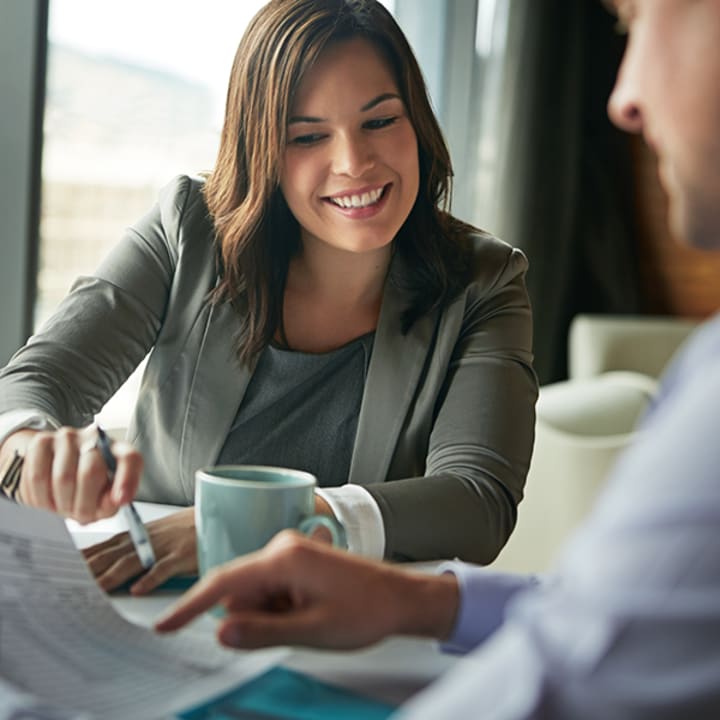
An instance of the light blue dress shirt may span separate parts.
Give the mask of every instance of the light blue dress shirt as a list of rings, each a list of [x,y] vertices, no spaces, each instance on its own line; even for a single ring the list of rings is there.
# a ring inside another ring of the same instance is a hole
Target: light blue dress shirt
[[[566,546],[552,574],[541,581],[459,564],[452,565],[461,586],[461,607],[449,648],[469,650],[477,646],[445,677],[410,702],[400,715],[407,720],[447,718],[518,719],[608,719],[720,718],[720,316],[702,327],[665,375],[657,402],[643,421],[636,443],[622,455],[591,515]]]

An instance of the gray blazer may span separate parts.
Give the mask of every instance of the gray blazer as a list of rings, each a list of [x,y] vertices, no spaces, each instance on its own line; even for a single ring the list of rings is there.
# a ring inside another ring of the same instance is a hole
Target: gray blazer
[[[428,560],[455,556],[487,564],[497,555],[513,529],[532,450],[537,382],[531,366],[531,314],[523,278],[528,264],[523,254],[487,234],[477,235],[477,271],[474,281],[453,302],[419,319],[405,336],[400,332],[400,314],[408,300],[396,279],[403,271],[396,258],[388,276],[363,397],[348,482],[365,486],[379,505],[385,525],[387,558]],[[14,357],[0,375],[0,411],[32,407],[69,426],[85,426],[149,351],[149,358],[128,435],[146,461],[138,498],[181,505],[193,503],[195,469],[215,462],[252,373],[237,362],[233,347],[239,328],[239,313],[228,304],[211,305],[206,298],[217,282],[214,235],[198,180],[180,176],[162,191],[158,204],[129,230],[92,277],[80,277],[53,317]]]

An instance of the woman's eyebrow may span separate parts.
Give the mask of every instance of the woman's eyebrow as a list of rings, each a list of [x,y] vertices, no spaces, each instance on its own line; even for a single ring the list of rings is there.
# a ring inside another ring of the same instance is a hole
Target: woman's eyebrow
[[[289,118],[288,124],[303,123],[316,123],[323,122],[322,118],[307,116],[293,116]]]
[[[384,93],[371,100],[360,108],[361,113],[372,109],[383,102],[394,99],[401,100],[400,96],[395,93]],[[318,117],[310,116],[295,115],[290,117],[287,124],[306,123],[318,123],[326,121],[326,119]]]
[[[361,107],[361,111],[364,112],[369,110],[373,108],[379,104],[388,100],[395,99],[401,100],[400,96],[395,93],[383,93]]]

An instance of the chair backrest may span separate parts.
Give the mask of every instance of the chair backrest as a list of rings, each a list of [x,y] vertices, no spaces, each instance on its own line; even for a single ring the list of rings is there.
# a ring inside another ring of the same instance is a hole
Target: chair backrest
[[[609,372],[595,377],[565,381],[543,386],[538,399],[535,445],[523,500],[519,505],[517,527],[493,566],[500,569],[521,572],[539,572],[548,569],[561,545],[589,511],[599,490],[621,451],[632,441],[637,421],[649,406],[656,391],[658,381],[643,374],[631,372]]]
[[[652,400],[659,377],[678,348],[699,323],[681,318],[647,316],[579,315],[572,321],[568,341],[569,380],[541,387],[537,407],[536,439],[523,502],[519,505],[517,526],[507,545],[493,565],[502,569],[530,572],[546,570],[568,534],[583,520],[621,451],[633,440],[637,421]]]
[[[658,378],[675,352],[687,337],[698,325],[698,321],[667,316],[609,315],[579,314],[571,322],[568,340],[568,372],[571,379],[586,378],[610,371],[628,370],[644,374]]]

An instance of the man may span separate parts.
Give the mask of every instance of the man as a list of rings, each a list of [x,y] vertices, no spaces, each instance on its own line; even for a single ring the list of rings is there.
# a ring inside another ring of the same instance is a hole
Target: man
[[[164,632],[178,627],[219,601],[229,610],[218,631],[222,642],[239,648],[288,643],[343,648],[365,645],[393,632],[432,636],[460,649],[478,648],[442,679],[407,705],[404,718],[720,718],[720,435],[720,317],[704,326],[667,374],[658,401],[632,448],[622,457],[592,515],[567,546],[552,576],[541,581],[450,563],[439,576],[421,577],[348,555],[288,533],[280,535],[261,552],[236,561],[197,584],[156,627]],[[617,0],[616,9],[631,35],[609,108],[613,121],[630,132],[642,132],[659,156],[661,177],[670,197],[670,222],[675,233],[697,248],[720,246],[720,0]]]

